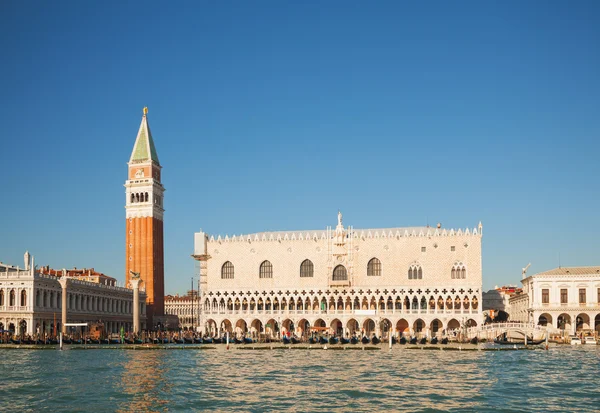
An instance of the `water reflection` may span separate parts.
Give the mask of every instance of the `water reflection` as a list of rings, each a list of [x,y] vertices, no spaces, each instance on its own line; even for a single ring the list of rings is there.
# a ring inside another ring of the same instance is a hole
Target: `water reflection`
[[[122,373],[119,381],[120,389],[125,397],[124,400],[120,401],[117,410],[119,412],[146,412],[163,411],[168,402],[165,396],[169,393],[170,383],[166,378],[169,374],[169,366],[164,363],[164,358],[162,352],[156,351],[130,351],[123,354],[123,359],[120,363],[122,367]]]

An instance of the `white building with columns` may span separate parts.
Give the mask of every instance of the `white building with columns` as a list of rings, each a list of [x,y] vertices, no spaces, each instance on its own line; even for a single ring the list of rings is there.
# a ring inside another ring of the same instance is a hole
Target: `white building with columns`
[[[510,298],[511,320],[515,321],[532,322],[543,325],[548,325],[564,331],[568,334],[575,334],[582,330],[594,330],[600,334],[600,265],[591,267],[561,267],[526,277],[525,273],[522,280],[523,292]]]
[[[24,269],[0,262],[0,330],[8,330],[18,334],[44,334],[51,335],[60,332],[62,324],[63,292],[60,281],[66,281],[66,290],[67,322],[102,322],[107,332],[118,332],[122,326],[127,332],[133,329],[133,289],[107,285],[104,279],[94,282],[74,277],[51,275],[35,268],[33,257],[26,253],[24,259]],[[140,291],[140,305],[142,328],[145,321],[145,292]]]
[[[386,335],[390,332],[432,336],[465,325],[474,326],[482,324],[482,260],[481,249],[482,225],[469,229],[452,229],[425,227],[358,229],[343,225],[342,214],[338,213],[337,227],[323,230],[268,232],[228,236],[215,236],[200,232],[195,234],[194,258],[200,262],[201,328],[210,334],[222,334],[226,331],[236,334],[271,335],[292,330],[298,335],[306,335],[312,331],[326,331],[337,334]]]

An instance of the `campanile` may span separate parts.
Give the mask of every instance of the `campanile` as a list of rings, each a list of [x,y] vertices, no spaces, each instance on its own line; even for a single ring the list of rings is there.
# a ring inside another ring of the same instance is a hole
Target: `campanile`
[[[147,118],[148,109],[144,107],[142,119],[128,165],[128,178],[125,183],[126,196],[126,280],[128,285],[133,273],[138,273],[146,292],[147,319],[148,323],[147,328],[154,329],[153,316],[164,316],[164,258],[163,235],[163,196],[165,190],[161,182],[161,168]]]

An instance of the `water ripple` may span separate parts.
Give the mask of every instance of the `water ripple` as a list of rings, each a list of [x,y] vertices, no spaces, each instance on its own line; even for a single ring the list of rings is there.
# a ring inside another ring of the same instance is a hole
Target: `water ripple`
[[[598,411],[600,399],[596,384],[600,375],[599,348],[556,347],[548,351],[511,351],[493,352],[409,350],[398,346],[392,350],[368,351],[279,350],[253,351],[234,349],[226,351],[223,346],[214,350],[162,351],[102,350],[88,351],[6,351],[0,362],[3,396],[0,402],[0,411],[112,411],[125,412],[200,411],[204,410],[258,412],[278,410],[295,411],[438,411],[461,412],[467,411],[534,412],[561,411]]]

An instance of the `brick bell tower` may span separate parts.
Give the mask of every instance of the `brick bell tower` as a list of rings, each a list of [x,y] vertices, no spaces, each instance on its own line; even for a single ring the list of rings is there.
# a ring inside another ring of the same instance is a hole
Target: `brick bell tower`
[[[126,280],[128,285],[133,273],[138,273],[146,292],[147,328],[154,329],[156,321],[152,318],[164,315],[164,258],[163,235],[163,198],[165,190],[161,183],[161,168],[147,119],[148,108],[144,108],[141,123],[128,165],[128,178],[125,183],[126,196]]]

